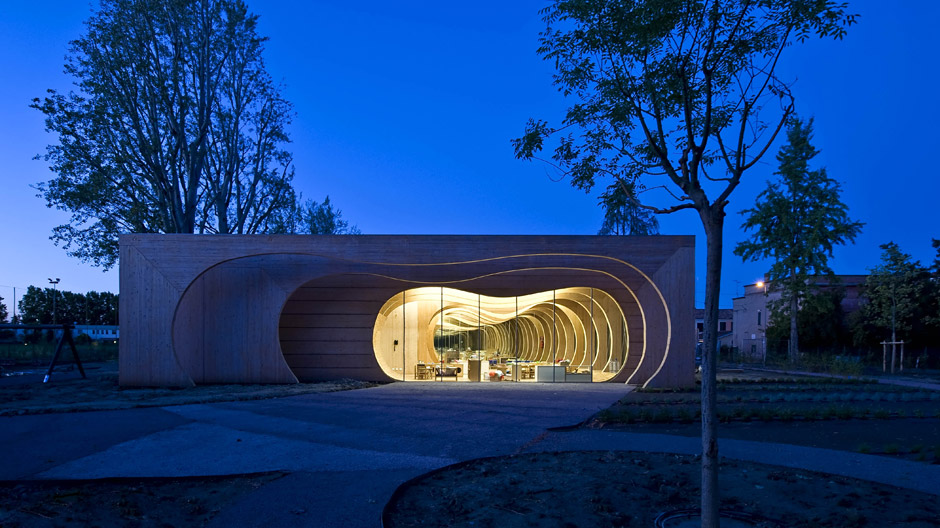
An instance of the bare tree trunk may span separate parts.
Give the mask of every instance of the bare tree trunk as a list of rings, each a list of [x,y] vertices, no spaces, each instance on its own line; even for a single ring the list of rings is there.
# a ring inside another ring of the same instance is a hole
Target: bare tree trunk
[[[788,359],[791,364],[796,364],[798,360],[798,336],[797,321],[799,306],[797,294],[798,288],[795,283],[796,279],[796,268],[791,269],[790,286],[791,294],[790,303],[790,340],[788,350]]]
[[[707,243],[705,310],[704,317],[704,339],[702,357],[701,394],[702,440],[701,523],[702,528],[718,528],[720,501],[718,479],[718,445],[716,412],[717,332],[718,322],[720,277],[722,257],[724,212],[720,209],[714,210],[710,209],[701,212]]]

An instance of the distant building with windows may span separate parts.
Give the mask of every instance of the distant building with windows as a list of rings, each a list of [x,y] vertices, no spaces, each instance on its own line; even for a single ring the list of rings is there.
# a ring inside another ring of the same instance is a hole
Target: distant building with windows
[[[111,340],[116,341],[120,339],[120,327],[117,325],[75,325],[73,328],[73,339],[81,335],[87,335],[90,339],[98,341],[101,340]],[[17,341],[24,341],[26,333],[38,331],[34,330],[18,329],[13,331],[13,338]],[[59,337],[62,330],[55,330],[55,336]]]
[[[85,335],[94,340],[118,340],[120,337],[120,327],[117,325],[75,325],[73,332],[73,337],[77,337],[80,335]]]
[[[743,296],[734,298],[732,311],[733,329],[732,345],[737,348],[742,356],[751,360],[761,360],[767,351],[766,335],[769,312],[769,307],[772,302],[779,300],[781,296],[779,291],[774,291],[770,282],[745,285]],[[837,286],[845,289],[845,295],[841,303],[843,311],[846,315],[858,310],[861,306],[861,291],[868,275],[836,275],[836,283],[830,284],[829,278],[822,276],[815,279],[816,286],[821,292]]]
[[[718,347],[727,346],[732,346],[732,339],[734,323],[733,318],[733,309],[725,308],[719,310],[718,335]],[[697,343],[702,343],[704,340],[704,309],[695,309],[695,318]]]

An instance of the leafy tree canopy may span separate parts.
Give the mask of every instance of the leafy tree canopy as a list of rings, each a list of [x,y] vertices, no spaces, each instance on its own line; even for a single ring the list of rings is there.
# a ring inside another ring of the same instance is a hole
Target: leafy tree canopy
[[[650,235],[659,233],[659,223],[654,214],[650,211],[639,206],[637,202],[633,197],[636,193],[630,184],[625,185],[618,182],[609,185],[607,189],[600,197],[600,203],[605,209],[604,221],[597,235]]]
[[[54,91],[30,105],[45,114],[46,129],[58,137],[44,155],[56,177],[36,186],[49,206],[72,212],[70,222],[54,228],[52,239],[72,255],[109,268],[116,262],[118,233],[257,233],[269,231],[272,217],[291,204],[292,156],[286,149],[292,109],[266,70],[262,56],[264,39],[257,34],[257,16],[248,12],[243,0],[101,0],[99,9],[86,22],[85,33],[71,44],[64,71],[75,80],[76,90],[65,95]]]
[[[55,306],[56,322],[61,323],[107,325],[118,325],[118,295],[113,293],[92,291],[85,294],[49,288],[41,288],[29,285],[26,292],[19,301],[19,317],[24,324],[53,324],[53,307]],[[57,296],[54,306],[53,302],[53,296]]]
[[[793,43],[815,36],[841,38],[856,17],[846,12],[845,4],[824,0],[555,0],[542,11],[547,27],[540,35],[539,54],[555,64],[554,84],[560,92],[574,100],[559,126],[540,119],[529,119],[522,137],[512,141],[517,158],[542,160],[553,165],[577,187],[590,190],[598,177],[608,177],[625,184],[642,182],[643,188],[665,190],[672,198],[671,205],[642,204],[658,214],[693,208],[702,220],[707,242],[705,313],[705,335],[702,382],[703,428],[703,527],[717,527],[717,438],[714,425],[716,350],[723,221],[728,200],[746,171],[759,161],[785,123],[794,106],[790,86],[777,75],[776,66],[783,51]],[[541,157],[547,147],[552,153]]]
[[[769,182],[767,188],[759,194],[754,207],[741,212],[747,217],[741,227],[746,231],[754,231],[751,238],[738,244],[733,253],[747,260],[773,259],[767,275],[772,288],[781,289],[786,299],[792,296],[802,297],[811,285],[810,278],[815,275],[834,275],[828,263],[834,247],[854,241],[864,224],[850,220],[847,207],[840,199],[841,185],[828,176],[825,168],[810,170],[809,162],[820,152],[811,145],[813,120],[806,122],[795,117],[790,123],[787,132],[788,143],[782,147],[777,156],[779,167],[776,181]]]
[[[778,118],[768,121],[761,111],[770,101],[786,115],[793,108],[790,86],[776,75],[775,67],[783,49],[814,34],[841,38],[856,16],[845,13],[845,5],[827,1],[745,0],[692,1],[684,0],[650,1],[558,0],[542,11],[548,28],[541,33],[539,54],[555,63],[554,83],[563,94],[576,99],[558,128],[542,120],[529,120],[524,136],[513,141],[518,158],[536,159],[550,136],[558,139],[549,161],[570,177],[574,186],[590,189],[598,176],[609,176],[629,182],[647,175],[667,186],[679,203],[667,208],[655,208],[660,212],[714,206],[722,208],[745,170],[753,166],[769,146],[771,137],[786,121]],[[720,184],[719,195],[709,202],[702,186],[708,181]]]
[[[869,337],[879,340],[890,340],[893,327],[896,332],[896,339],[910,341],[918,335],[923,333],[924,327],[936,305],[929,302],[930,296],[926,295],[932,285],[929,279],[929,272],[908,254],[902,252],[897,244],[890,242],[880,246],[882,250],[881,263],[872,270],[865,284],[865,294],[868,301],[863,310],[865,322],[875,330],[874,335]]]
[[[7,322],[8,312],[7,306],[3,303],[3,297],[0,297],[0,323],[5,323]]]
[[[769,182],[767,188],[759,194],[754,207],[741,212],[746,218],[741,228],[745,231],[755,231],[750,239],[740,242],[733,252],[745,260],[772,259],[772,264],[767,274],[772,288],[781,291],[781,302],[775,306],[790,315],[790,361],[798,359],[799,328],[797,312],[803,309],[798,306],[815,282],[814,276],[825,274],[835,278],[828,263],[835,246],[854,241],[863,224],[849,219],[847,206],[840,200],[840,184],[827,176],[826,168],[811,170],[809,163],[819,152],[812,144],[813,119],[805,122],[795,117],[790,120],[787,131],[787,144],[782,147],[777,156],[778,166],[776,181]]]
[[[342,218],[342,212],[331,203],[328,195],[322,203],[312,200],[303,201],[299,196],[294,200],[294,204],[290,210],[279,217],[273,227],[272,232],[282,234],[346,235],[357,235],[362,233],[358,228]]]
[[[845,288],[838,286],[828,286],[824,289],[810,289],[800,304],[797,319],[800,343],[803,350],[808,351],[813,350],[821,352],[840,351],[842,347],[853,345],[848,329],[847,319],[841,304],[845,296]],[[788,309],[772,309],[768,322],[767,337],[769,343],[782,344],[790,340],[790,314]],[[778,347],[785,351],[787,347]]]

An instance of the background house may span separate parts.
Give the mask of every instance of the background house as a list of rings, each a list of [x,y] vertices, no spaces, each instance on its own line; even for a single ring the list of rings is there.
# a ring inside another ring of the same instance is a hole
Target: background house
[[[774,291],[772,283],[760,282],[744,286],[744,295],[733,299],[732,317],[733,325],[732,346],[736,347],[743,357],[753,361],[760,361],[764,359],[767,348],[766,336],[770,305],[780,299],[780,291]],[[861,306],[861,289],[868,275],[836,275],[832,283],[828,277],[822,276],[815,279],[816,286],[821,293],[834,288],[843,288],[845,295],[841,303],[843,312],[847,315],[858,310]]]
[[[728,308],[719,309],[718,348],[725,346],[729,347],[733,346],[733,310]],[[704,309],[695,309],[695,317],[697,344],[701,344],[704,339]]]

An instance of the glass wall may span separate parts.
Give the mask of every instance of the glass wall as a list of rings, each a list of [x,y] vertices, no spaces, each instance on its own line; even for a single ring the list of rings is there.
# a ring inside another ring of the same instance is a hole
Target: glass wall
[[[567,288],[514,297],[491,297],[445,287],[425,287],[403,291],[387,301],[378,315],[374,328],[373,345],[379,364],[389,376],[406,381],[474,382],[585,382],[609,380],[622,369],[628,353],[629,339],[626,321],[618,303],[607,292],[592,288]]]

